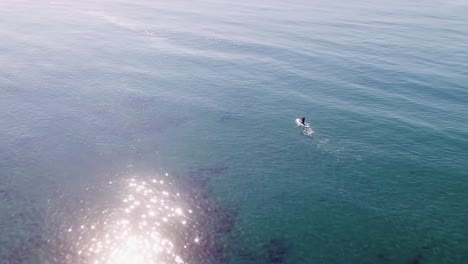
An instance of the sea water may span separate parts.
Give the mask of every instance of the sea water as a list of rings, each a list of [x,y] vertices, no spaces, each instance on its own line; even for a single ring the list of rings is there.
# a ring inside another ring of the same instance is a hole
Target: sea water
[[[196,263],[468,263],[468,3],[464,1],[299,1],[216,1],[212,0],[178,1],[121,0],[81,1],[6,0],[0,3],[0,253],[1,263]],[[304,115],[314,134],[296,126],[295,119]]]

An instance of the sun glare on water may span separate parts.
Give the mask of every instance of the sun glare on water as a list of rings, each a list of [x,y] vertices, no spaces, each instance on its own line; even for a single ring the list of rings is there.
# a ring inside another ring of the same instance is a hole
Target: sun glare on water
[[[123,189],[119,194],[121,200],[98,213],[84,217],[78,226],[70,227],[67,231],[74,237],[76,253],[81,263],[110,264],[146,264],[151,263],[166,264],[175,263],[180,264],[184,263],[184,251],[193,244],[199,244],[200,238],[196,229],[196,224],[192,222],[193,210],[185,208],[179,193],[175,193],[171,190],[171,186],[161,179],[153,179],[149,181],[130,179],[120,183],[110,183],[118,186],[112,186]]]

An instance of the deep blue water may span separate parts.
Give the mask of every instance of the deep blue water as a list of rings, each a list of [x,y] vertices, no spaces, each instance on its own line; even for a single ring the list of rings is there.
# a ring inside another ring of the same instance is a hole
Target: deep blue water
[[[3,263],[178,263],[468,263],[468,5],[467,1],[340,1],[168,1],[130,0],[108,1],[5,1],[0,2],[0,229],[0,258]],[[294,119],[305,115],[313,132],[296,127]]]

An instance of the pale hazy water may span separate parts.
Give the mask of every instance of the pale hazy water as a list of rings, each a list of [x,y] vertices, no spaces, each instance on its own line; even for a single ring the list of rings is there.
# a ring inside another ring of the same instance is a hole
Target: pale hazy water
[[[468,3],[464,1],[340,1],[171,1],[6,1],[0,2],[0,226],[0,259],[5,263],[121,263],[178,263],[441,263],[468,263]],[[315,133],[309,137],[294,125],[294,119],[305,114]]]

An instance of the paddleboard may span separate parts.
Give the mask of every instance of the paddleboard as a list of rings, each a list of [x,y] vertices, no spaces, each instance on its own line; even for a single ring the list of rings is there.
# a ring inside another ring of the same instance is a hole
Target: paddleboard
[[[302,123],[300,118],[297,118],[295,121],[297,125],[298,126],[302,127],[309,128],[309,123],[305,122],[307,123],[303,124]]]

